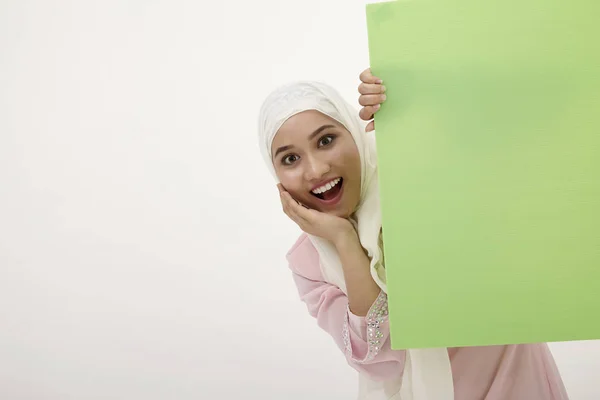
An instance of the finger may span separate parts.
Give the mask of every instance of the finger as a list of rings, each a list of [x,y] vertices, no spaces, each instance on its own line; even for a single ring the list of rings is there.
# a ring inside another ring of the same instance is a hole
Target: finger
[[[376,122],[372,121],[368,123],[365,130],[367,131],[365,132],[370,132],[374,130],[375,130],[375,123]]]
[[[302,213],[309,209],[308,207],[295,200],[290,193],[286,191],[280,183],[277,186],[279,190],[283,208],[287,216],[295,220],[298,219],[304,220]],[[297,222],[307,222],[305,221],[294,221]]]
[[[298,218],[302,219],[304,222],[308,222],[306,216],[307,218],[306,212],[308,209],[300,203],[291,197],[288,192],[287,196],[288,206],[291,212],[295,214]]]
[[[278,184],[277,186],[279,190],[280,198],[280,199],[284,213],[290,217],[291,217],[290,214],[289,197],[291,197],[287,191],[285,191],[285,190],[281,184]]]
[[[375,105],[377,106],[367,106],[362,108],[359,112],[359,116],[362,120],[367,121],[373,119],[375,113],[380,109],[380,105]]]
[[[298,224],[305,232],[310,229],[314,228],[317,222],[316,217],[320,214],[316,211],[308,208],[297,202],[290,197],[291,201],[289,205],[290,211],[294,217]]]
[[[283,212],[289,217],[291,218],[290,214],[289,213],[289,209],[288,205],[287,200],[283,195],[283,193],[280,193],[280,199],[282,207]]]
[[[374,94],[381,94],[385,93],[386,89],[387,88],[383,85],[377,84],[373,84],[361,83],[358,88],[359,93],[363,95]]]
[[[284,212],[288,218],[298,225],[302,230],[306,229],[304,227],[305,223],[294,211],[290,206],[288,199],[286,199],[283,195],[282,198],[282,203]]]
[[[295,201],[287,191],[282,194],[282,198],[285,203],[286,214],[295,222],[302,227],[307,222],[300,214],[297,210],[306,210],[301,206],[300,206],[296,200]]]
[[[313,223],[312,216],[313,210],[311,210],[307,207],[303,205],[300,203],[294,201],[293,204],[290,204],[290,207],[293,213],[303,222],[309,224]]]
[[[359,98],[359,104],[363,106],[375,106],[375,105],[383,103],[387,98],[388,97],[384,94],[380,94],[376,95],[361,95]]]
[[[287,199],[284,195],[286,192],[282,185],[277,183],[277,187],[279,191],[282,208],[283,212],[289,217],[291,218],[289,211],[289,208]]]
[[[380,79],[374,76],[373,75],[370,68],[365,69],[360,75],[360,80],[365,83],[372,84],[380,84],[384,82]]]

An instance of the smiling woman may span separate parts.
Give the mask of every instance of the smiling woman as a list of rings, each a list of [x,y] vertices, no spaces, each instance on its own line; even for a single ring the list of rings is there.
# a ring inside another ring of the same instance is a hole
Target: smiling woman
[[[300,82],[277,89],[266,99],[261,110],[259,130],[260,147],[267,167],[279,183],[283,210],[304,232],[288,254],[289,263],[301,298],[320,327],[329,332],[352,366],[360,372],[361,398],[366,399],[383,390],[387,393],[398,392],[402,374],[404,351],[378,356],[379,351],[387,345],[387,300],[381,241],[381,228],[374,134],[368,134],[356,111],[331,87],[317,82]]]
[[[347,219],[357,207],[360,197],[360,157],[355,143],[350,133],[342,124],[315,110],[309,110],[296,114],[285,121],[273,139],[273,165],[281,183],[294,199],[309,208],[339,216]]]
[[[286,255],[300,297],[319,326],[330,334],[350,365],[359,372],[359,400],[389,399],[414,400],[428,399],[443,400],[564,400],[568,397],[547,344],[530,344],[503,346],[394,350],[390,348],[388,311],[374,133],[366,133],[374,128],[373,120],[365,127],[360,119],[370,120],[384,99],[385,88],[367,71],[361,76],[360,103],[363,107],[359,114],[331,87],[317,82],[301,82],[276,89],[265,101],[260,113],[259,144],[266,165],[278,182],[283,210],[304,232]]]

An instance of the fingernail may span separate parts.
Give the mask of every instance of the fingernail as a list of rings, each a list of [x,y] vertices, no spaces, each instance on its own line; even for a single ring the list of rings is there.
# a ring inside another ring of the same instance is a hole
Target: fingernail
[[[384,95],[382,95],[382,101],[384,101],[388,98],[387,97],[384,93]]]
[[[374,106],[374,109],[377,110],[379,109],[381,105],[379,104],[378,104]]]
[[[376,83],[381,84],[383,83],[383,80],[379,79],[378,80],[377,78]]]
[[[386,87],[384,86],[383,85],[381,91],[382,89],[382,93],[385,93],[386,91]]]

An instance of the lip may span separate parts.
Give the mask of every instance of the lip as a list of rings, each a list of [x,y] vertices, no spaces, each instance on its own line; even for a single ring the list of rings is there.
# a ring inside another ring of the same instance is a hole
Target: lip
[[[325,180],[324,180],[318,183],[314,186],[312,187],[311,192],[316,189],[330,182],[331,182],[336,179],[340,178],[342,177],[336,177],[332,178],[329,179]]]
[[[342,180],[342,186],[339,191],[337,195],[333,198],[328,200],[325,200],[315,196],[313,196],[317,202],[318,201],[321,204],[325,206],[331,207],[336,205],[341,201],[345,187],[344,182],[346,181]],[[331,181],[332,180],[327,180],[320,184],[321,186],[325,183],[327,183]]]

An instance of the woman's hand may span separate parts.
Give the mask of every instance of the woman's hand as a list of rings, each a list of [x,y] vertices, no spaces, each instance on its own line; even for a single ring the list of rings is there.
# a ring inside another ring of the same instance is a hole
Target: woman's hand
[[[330,241],[336,247],[357,235],[356,231],[349,220],[339,217],[307,208],[301,205],[285,190],[281,184],[278,184],[283,210],[287,216],[299,226],[304,232]]]
[[[293,221],[297,223],[304,232],[329,240],[335,247],[339,255],[343,271],[343,275],[347,290],[348,306],[351,312],[358,316],[366,316],[382,290],[373,279],[370,270],[370,261],[360,242],[358,235],[349,220],[314,210],[308,209],[298,203],[291,196],[279,183],[278,186],[284,211]]]
[[[386,89],[383,84],[382,80],[372,75],[370,68],[368,68],[360,74],[360,82],[358,89],[360,94],[359,99],[359,104],[364,107],[360,110],[359,115],[362,120],[370,121],[366,128],[367,133],[375,129],[374,114],[380,109],[380,105],[387,99],[385,93]]]

